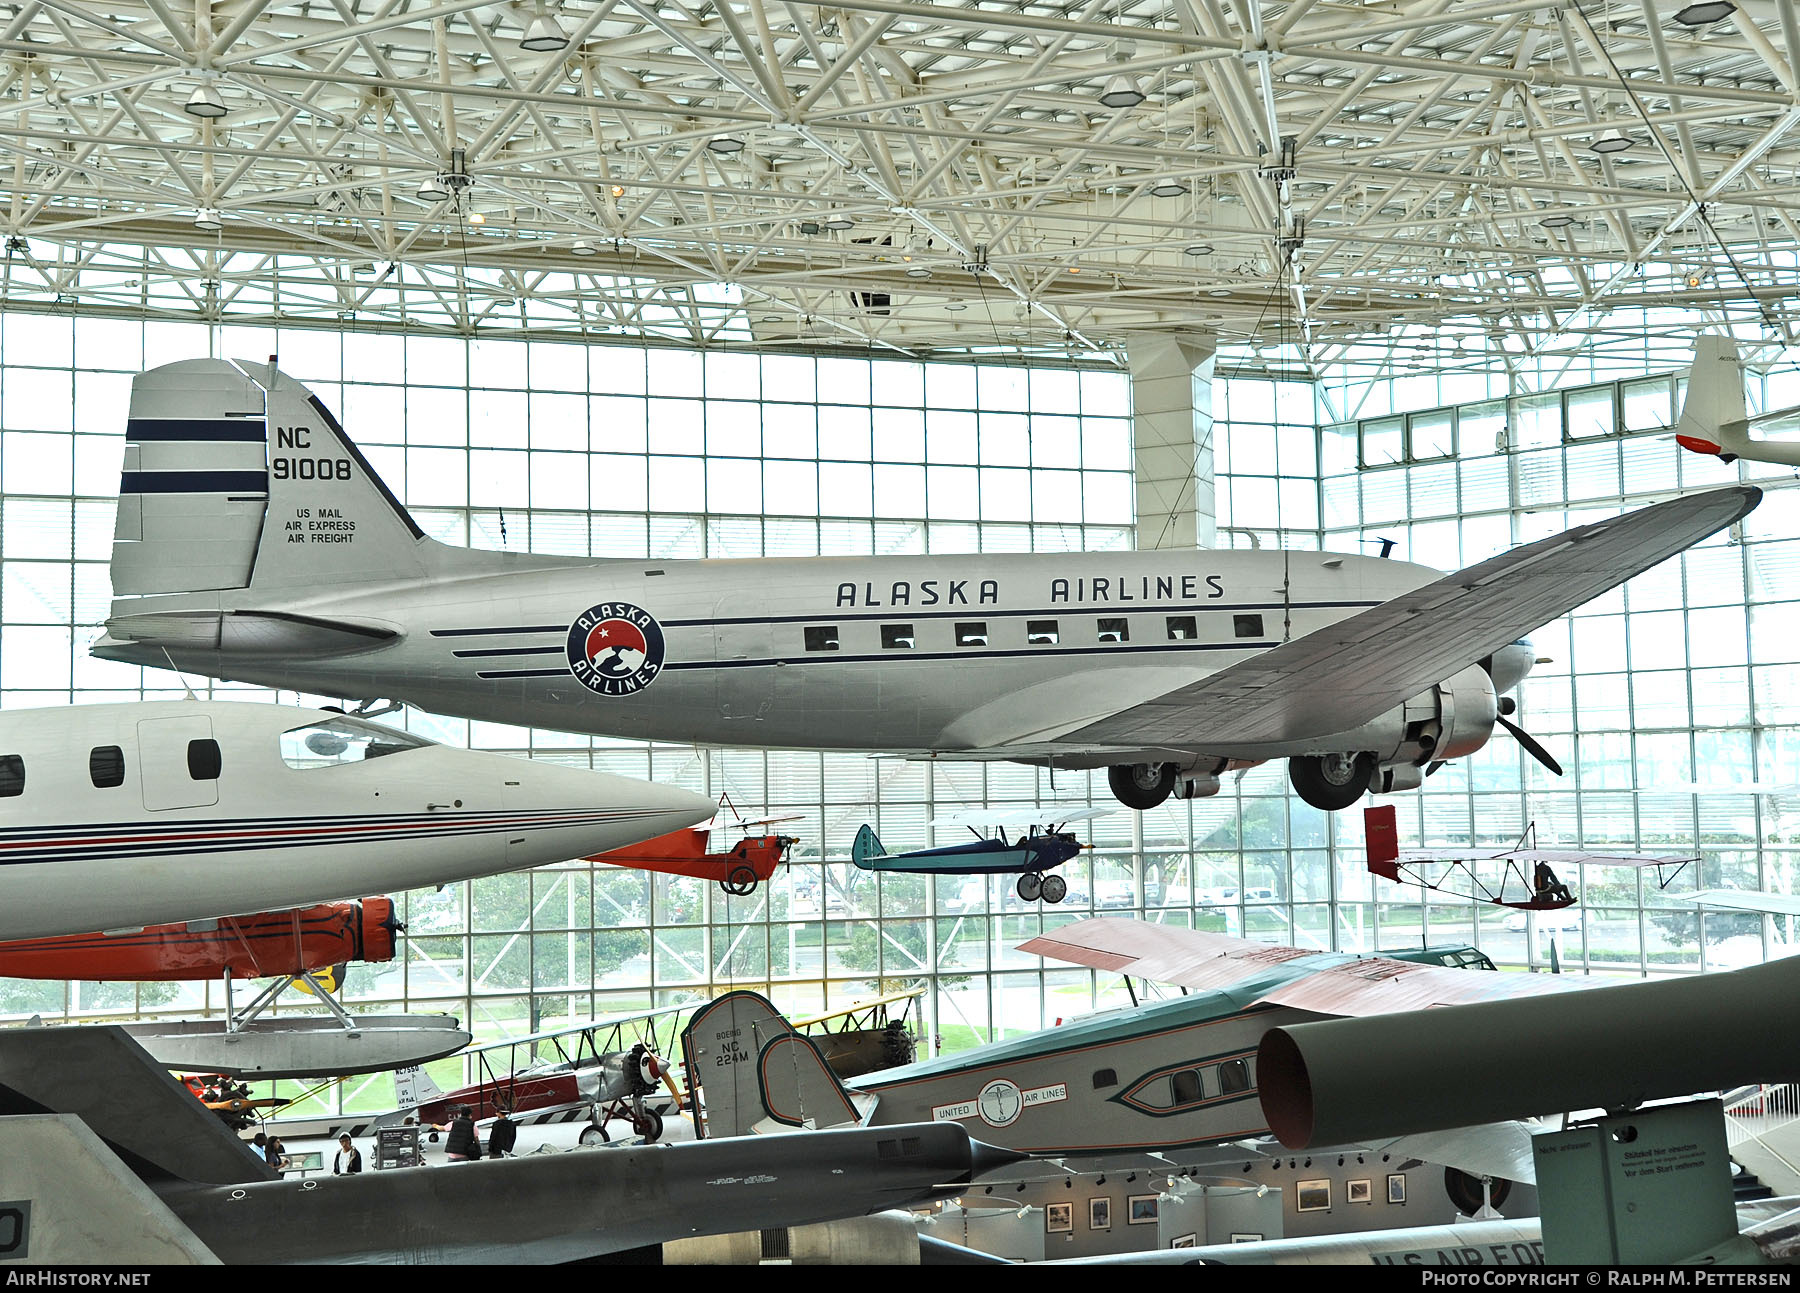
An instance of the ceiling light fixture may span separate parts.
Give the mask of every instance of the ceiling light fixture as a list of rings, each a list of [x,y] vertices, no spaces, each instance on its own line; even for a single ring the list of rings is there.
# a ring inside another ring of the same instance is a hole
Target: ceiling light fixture
[[[1541,227],[1549,229],[1566,227],[1575,223],[1575,218],[1572,214],[1565,212],[1553,212],[1540,219],[1539,223]]]
[[[451,194],[440,176],[431,176],[422,182],[416,194],[420,201],[435,203],[447,200]]]
[[[193,224],[196,229],[206,232],[216,232],[222,229],[222,220],[218,210],[211,207],[202,207],[196,213]]]
[[[931,272],[929,268],[923,265],[913,265],[905,271],[906,275],[910,277],[919,278],[929,277]]]
[[[1102,106],[1115,111],[1133,108],[1144,102],[1146,98],[1131,75],[1119,72],[1108,79],[1098,100]]]
[[[520,44],[521,49],[533,52],[553,52],[565,48],[569,43],[568,37],[557,21],[541,4],[527,27]]]
[[[486,216],[480,212],[472,212],[468,218],[470,223],[478,226],[486,224]]]
[[[1157,183],[1149,190],[1152,196],[1163,198],[1168,198],[1184,195],[1189,191],[1186,185],[1176,180],[1167,179]]]
[[[1209,289],[1208,295],[1214,297],[1227,297],[1231,295],[1231,290],[1221,287]]]
[[[823,229],[838,231],[848,230],[854,227],[854,221],[847,217],[841,216],[835,216],[823,221]]]
[[[1214,248],[1209,244],[1200,243],[1189,245],[1183,249],[1185,255],[1199,257],[1213,254]]]
[[[580,257],[593,257],[597,251],[589,240],[582,239],[574,242],[570,249],[572,255]]]
[[[714,153],[727,156],[736,154],[744,149],[745,145],[744,141],[734,136],[725,135],[709,138],[706,147]]]
[[[944,307],[946,311],[953,312],[958,312],[965,311],[968,307],[966,303],[962,302],[947,302]]]
[[[1604,156],[1624,151],[1633,146],[1634,141],[1615,127],[1609,127],[1589,143],[1589,149]]]
[[[208,80],[203,80],[195,88],[184,105],[184,110],[190,115],[205,119],[216,119],[225,116],[228,110],[223,100]]]
[[[1710,24],[1721,20],[1736,12],[1736,5],[1727,0],[1700,0],[1700,2],[1688,5],[1674,15],[1674,21],[1688,27],[1696,27]]]
[[[615,199],[622,198],[625,194],[626,190],[623,185],[615,184],[610,187],[610,195]]]

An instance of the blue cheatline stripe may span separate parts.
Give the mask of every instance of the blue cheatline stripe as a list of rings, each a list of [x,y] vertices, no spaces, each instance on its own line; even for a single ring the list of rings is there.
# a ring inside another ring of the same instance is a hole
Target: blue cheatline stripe
[[[120,494],[215,493],[267,493],[267,471],[154,471],[154,472],[122,472]]]
[[[572,671],[566,667],[556,669],[495,671],[478,671],[476,677],[483,679],[540,677],[571,677]]]
[[[564,645],[555,646],[510,648],[497,648],[453,651],[452,656],[459,658],[511,657],[562,654],[565,650]]]
[[[563,634],[571,627],[567,624],[539,626],[502,626],[479,628],[431,629],[428,634],[433,637],[450,637],[548,633]]]
[[[142,442],[229,442],[260,443],[266,440],[266,422],[259,418],[174,418],[166,419],[134,418],[127,420],[127,439]]]

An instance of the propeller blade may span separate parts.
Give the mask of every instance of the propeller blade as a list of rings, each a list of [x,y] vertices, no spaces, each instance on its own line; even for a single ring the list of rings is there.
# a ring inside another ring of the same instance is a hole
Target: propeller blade
[[[1521,727],[1502,716],[1497,716],[1497,720],[1529,754],[1554,775],[1563,776],[1564,770],[1557,760],[1534,738]]]

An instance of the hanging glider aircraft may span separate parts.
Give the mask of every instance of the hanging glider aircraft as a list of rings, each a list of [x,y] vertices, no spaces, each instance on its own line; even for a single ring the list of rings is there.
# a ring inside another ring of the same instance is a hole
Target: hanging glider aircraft
[[[1268,1128],[1258,1102],[1257,1047],[1265,1031],[1278,1026],[1332,1016],[1424,1009],[1438,1005],[1564,991],[1577,985],[1566,978],[1493,972],[1492,962],[1474,948],[1432,948],[1367,956],[1307,951],[1120,918],[1095,918],[1069,924],[1019,947],[1053,959],[1182,986],[1186,996],[1091,1015],[1048,1030],[842,1083],[828,1071],[811,1040],[799,1036],[764,997],[740,989],[698,1009],[684,1034],[684,1052],[703,1092],[711,1135],[920,1121],[959,1121],[986,1140],[1037,1155],[1081,1157],[1170,1151],[1265,1136]],[[1446,1146],[1412,1146],[1423,1157],[1506,1179],[1528,1179],[1530,1154],[1523,1137],[1508,1129],[1483,1129],[1446,1157]]]
[[[1133,809],[1219,791],[1221,772],[1284,757],[1298,795],[1323,810],[1345,809],[1366,793],[1416,788],[1431,765],[1477,752],[1509,713],[1534,653],[1520,637],[1742,518],[1761,497],[1751,486],[1687,496],[1540,540],[1451,575],[1400,561],[1308,551],[1209,551],[723,560],[595,559],[453,548],[430,539],[379,480],[323,402],[272,364],[192,359],[141,373],[133,382],[111,572],[115,598],[97,656],[339,696],[398,699],[436,712],[622,737],[723,745],[855,750],[1108,771],[1113,794]]]
[[[1658,888],[1666,890],[1699,855],[1689,852],[1658,854],[1617,853],[1578,849],[1540,849],[1535,846],[1535,823],[1531,823],[1513,846],[1398,848],[1392,804],[1364,809],[1369,873],[1382,878],[1488,904],[1528,911],[1556,910],[1574,905],[1578,900],[1554,869],[1589,865],[1654,870]]]
[[[1758,434],[1774,430],[1800,430],[1800,406],[1771,411],[1753,418],[1747,415],[1743,375],[1735,342],[1729,337],[1708,334],[1698,337],[1675,437],[1682,449],[1717,457],[1727,463],[1741,460],[1785,466],[1800,466],[1800,440],[1768,440]]]
[[[441,746],[412,734],[343,713],[252,703],[181,700],[0,712],[0,940],[39,938],[273,911],[391,890],[433,886],[573,858],[636,842],[710,817],[715,805],[703,795],[595,772]]]
[[[861,826],[852,844],[852,863],[862,870],[943,875],[1019,874],[1016,890],[1021,900],[1060,903],[1068,892],[1064,876],[1046,873],[1092,846],[1081,844],[1064,826],[1110,813],[1112,809],[1067,809],[1052,807],[1011,810],[983,809],[932,820],[931,826],[967,826],[975,835],[975,840],[951,845],[894,853],[887,851],[869,824]],[[1007,824],[1021,828],[1016,842],[1008,843],[1005,830]],[[994,836],[982,835],[982,828],[994,828]]]

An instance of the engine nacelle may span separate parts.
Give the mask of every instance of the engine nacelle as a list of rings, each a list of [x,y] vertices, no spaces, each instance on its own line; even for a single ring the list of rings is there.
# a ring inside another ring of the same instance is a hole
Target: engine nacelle
[[[1381,767],[1426,763],[1465,757],[1483,748],[1492,734],[1498,713],[1498,700],[1492,680],[1480,665],[1473,665],[1354,731],[1331,737],[1330,750],[1369,752]]]
[[[1369,788],[1371,793],[1386,794],[1418,789],[1423,784],[1424,772],[1420,765],[1411,763],[1377,769]]]

